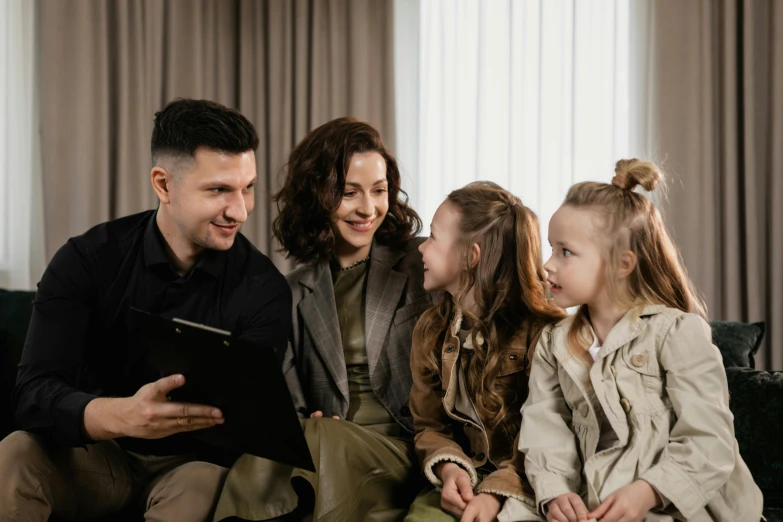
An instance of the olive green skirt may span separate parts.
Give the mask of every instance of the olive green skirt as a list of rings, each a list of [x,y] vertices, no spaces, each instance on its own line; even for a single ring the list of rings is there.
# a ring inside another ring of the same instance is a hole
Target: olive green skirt
[[[324,418],[302,420],[302,426],[317,472],[312,472],[249,455],[244,455],[238,459],[230,470],[216,508],[215,522],[231,517],[252,521],[271,520],[289,515],[285,519],[290,520],[294,511],[303,515],[311,513],[313,522],[383,522],[402,521],[411,503],[423,484],[411,441],[386,436],[348,421]]]
[[[403,522],[453,522],[460,519],[453,516],[441,508],[441,493],[431,485],[425,487],[417,496],[413,502],[407,515]]]

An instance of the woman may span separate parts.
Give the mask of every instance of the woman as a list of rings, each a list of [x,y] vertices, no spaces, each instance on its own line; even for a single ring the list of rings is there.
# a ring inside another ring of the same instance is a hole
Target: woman
[[[314,130],[292,151],[283,188],[275,197],[280,212],[273,229],[284,250],[302,266],[286,276],[293,293],[293,328],[283,367],[317,470],[313,473],[245,454],[231,470],[217,508],[216,521],[233,515],[247,520],[298,520],[312,513],[313,521],[344,521],[401,520],[421,485],[412,442],[413,423],[408,403],[412,381],[409,363],[413,328],[420,314],[432,304],[432,297],[423,287],[424,270],[416,236],[422,226],[418,215],[405,202],[396,161],[385,148],[376,129],[352,118],[338,118]]]

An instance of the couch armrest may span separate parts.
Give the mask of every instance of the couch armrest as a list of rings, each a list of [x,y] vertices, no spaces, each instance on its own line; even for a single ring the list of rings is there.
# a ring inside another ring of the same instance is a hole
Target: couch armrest
[[[743,368],[728,368],[727,375],[730,397],[730,407],[735,417],[734,421],[735,433],[739,445],[741,456],[748,466],[755,481],[764,494],[764,507],[783,507],[783,447],[780,443],[779,427],[783,414],[783,372],[769,372]]]

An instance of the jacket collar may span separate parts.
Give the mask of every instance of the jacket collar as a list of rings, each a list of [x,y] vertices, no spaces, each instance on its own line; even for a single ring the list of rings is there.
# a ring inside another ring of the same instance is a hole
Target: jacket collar
[[[631,308],[610,331],[599,353],[600,359],[631,342],[647,328],[647,322],[639,319],[659,314],[668,308],[664,305],[655,304]],[[553,353],[563,362],[570,357],[567,342],[563,339],[553,345]],[[565,337],[575,316],[570,316],[561,323],[562,327],[560,335]]]
[[[453,337],[459,337],[459,334],[463,320],[463,312],[455,303],[455,313],[451,324],[450,331]],[[473,336],[469,335],[462,346],[462,348],[474,350],[473,340]],[[476,332],[476,340],[479,346],[483,346],[485,341],[481,332]]]
[[[377,383],[372,378],[388,342],[388,334],[395,309],[406,286],[407,276],[394,268],[405,255],[404,249],[394,249],[374,241],[371,250],[364,295],[365,303],[365,343],[368,359],[369,370],[374,388]],[[344,399],[348,401],[349,389],[338,315],[335,302],[330,262],[324,261],[312,266],[299,280],[300,284],[312,291],[297,305],[304,321],[312,335],[314,343]]]
[[[368,277],[373,268],[380,271],[391,270],[406,254],[400,249],[394,249],[386,245],[381,244],[374,240],[371,248],[368,271]],[[331,282],[331,268],[329,262],[321,262],[313,265],[301,278],[299,282],[304,286],[314,291],[320,284],[324,284],[327,276]]]

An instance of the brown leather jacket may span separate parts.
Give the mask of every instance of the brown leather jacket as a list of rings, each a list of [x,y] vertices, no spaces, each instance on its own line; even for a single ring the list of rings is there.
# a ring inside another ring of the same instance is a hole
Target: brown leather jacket
[[[456,462],[469,473],[474,491],[515,498],[535,507],[534,493],[524,476],[524,455],[517,450],[521,419],[520,409],[527,396],[529,371],[528,346],[538,337],[539,331],[529,332],[520,330],[508,345],[501,348],[503,354],[502,367],[497,380],[497,389],[506,402],[507,416],[494,428],[490,428],[486,419],[480,419],[473,406],[471,416],[463,405],[474,403],[473,397],[467,397],[466,386],[458,382],[464,379],[460,363],[466,351],[472,349],[470,336],[462,347],[458,335],[461,322],[461,313],[457,312],[445,336],[441,349],[441,369],[438,375],[428,375],[424,360],[431,346],[424,346],[421,319],[414,331],[411,353],[411,365],[413,381],[410,397],[410,407],[414,422],[415,448],[427,479],[439,490],[443,483],[434,473],[433,466],[444,461]],[[485,475],[480,483],[476,469],[490,463],[498,469]]]

